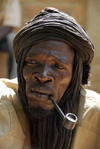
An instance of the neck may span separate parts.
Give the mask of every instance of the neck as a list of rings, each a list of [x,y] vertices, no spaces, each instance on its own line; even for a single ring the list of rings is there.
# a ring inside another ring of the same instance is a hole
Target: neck
[[[61,118],[60,118],[58,113],[54,114],[56,115],[51,115],[41,119],[35,119],[32,121],[30,121],[30,129],[31,139],[31,143],[32,149],[34,148],[35,149],[49,149],[53,148],[51,149],[60,148],[64,148],[66,147],[67,149],[67,145],[69,141],[70,135],[70,131],[67,131],[69,130],[63,128],[62,126],[62,122]]]

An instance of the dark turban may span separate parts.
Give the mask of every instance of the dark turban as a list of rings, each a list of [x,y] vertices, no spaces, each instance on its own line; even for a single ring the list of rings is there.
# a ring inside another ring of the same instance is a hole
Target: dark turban
[[[65,13],[58,10],[54,8],[49,7],[42,11],[30,21],[19,31],[14,40],[13,49],[16,60],[17,62],[20,52],[23,50],[27,47],[40,41],[52,39],[57,40],[63,41],[67,43],[73,47],[79,53],[82,58],[83,62],[88,63],[90,63],[92,60],[94,53],[94,49],[93,45],[89,36],[83,27],[78,24],[74,18]]]
[[[24,60],[27,53],[31,46],[41,41],[51,40],[55,40],[64,42],[70,45],[74,50],[75,56],[74,60],[73,73],[72,79],[68,87],[63,96],[58,104],[65,114],[69,112],[72,112],[77,115],[77,112],[80,92],[81,84],[86,84],[87,82],[89,70],[89,66],[93,58],[94,53],[94,49],[93,45],[89,36],[82,26],[79,25],[75,20],[75,19],[68,15],[54,8],[49,7],[42,11],[30,21],[19,31],[15,37],[13,45],[13,49],[17,64],[18,64],[17,68],[18,76],[18,91],[21,103],[26,114],[31,121],[34,119],[33,112],[34,110],[30,107],[29,106],[27,101],[26,94],[25,81],[23,77],[22,72],[24,64]],[[38,128],[38,148],[42,149],[64,149],[68,148],[72,132],[69,130],[64,129],[62,126],[62,120],[59,116],[56,110],[54,108],[53,114],[49,115],[50,116],[45,117],[35,125],[35,123],[31,124],[34,126],[34,130]]]

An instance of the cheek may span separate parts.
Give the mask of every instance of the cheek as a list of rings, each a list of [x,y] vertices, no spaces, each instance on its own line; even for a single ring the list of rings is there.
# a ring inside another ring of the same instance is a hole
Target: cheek
[[[62,89],[63,93],[68,87],[71,81],[71,77],[72,78],[70,75],[69,77],[67,77],[63,79],[62,80],[59,84],[58,86],[61,91]]]
[[[72,77],[72,73],[67,73],[67,75],[61,77],[61,82],[59,78],[59,82],[57,86],[58,86],[57,92],[57,96],[59,100],[60,100],[64,93],[68,87],[71,81]]]
[[[60,81],[63,87],[64,84],[64,86],[70,83],[72,78],[72,71],[68,71],[64,73],[62,74],[64,75],[60,75],[60,80],[62,81]]]
[[[24,79],[26,80],[28,76],[29,77],[30,76],[32,72],[32,68],[30,68],[26,66],[24,66],[23,71],[22,71]]]

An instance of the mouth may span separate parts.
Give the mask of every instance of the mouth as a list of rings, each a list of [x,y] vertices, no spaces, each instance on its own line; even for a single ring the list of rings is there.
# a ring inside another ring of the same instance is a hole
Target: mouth
[[[39,89],[41,88],[37,89],[30,89],[29,93],[31,97],[31,99],[34,98],[34,100],[42,101],[46,102],[50,102],[51,103],[50,99],[49,101],[49,96],[54,94],[52,93],[48,90],[43,88],[44,89]]]
[[[31,107],[41,107],[43,109],[49,110],[47,109],[51,110],[54,106],[52,102],[49,98],[49,97],[51,94],[54,98],[54,92],[50,89],[45,88],[47,87],[36,87],[28,89],[27,88],[26,92],[28,103]]]
[[[37,96],[43,98],[48,96],[48,94],[40,92],[35,92],[31,91],[31,93],[33,93]]]

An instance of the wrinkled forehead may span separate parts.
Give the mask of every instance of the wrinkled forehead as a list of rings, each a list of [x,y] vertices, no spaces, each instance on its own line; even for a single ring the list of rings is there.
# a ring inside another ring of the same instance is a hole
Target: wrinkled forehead
[[[66,58],[68,55],[73,57],[74,53],[74,51],[72,47],[66,43],[61,41],[53,40],[49,40],[45,41],[42,41],[38,43],[31,46],[26,56],[27,57],[37,56],[39,55],[43,56],[45,54],[48,58],[48,56],[57,57],[59,60],[59,56],[60,58],[61,56]]]
[[[53,50],[61,52],[60,53],[64,51],[65,52],[66,52],[68,48],[69,51],[73,51],[73,48],[68,44],[64,42],[59,40],[60,41],[56,40],[48,40],[44,41],[41,41],[35,44],[31,45],[30,49],[28,50],[32,49],[33,51],[37,51],[38,48],[38,51],[43,52],[47,50],[48,51],[52,51]]]

